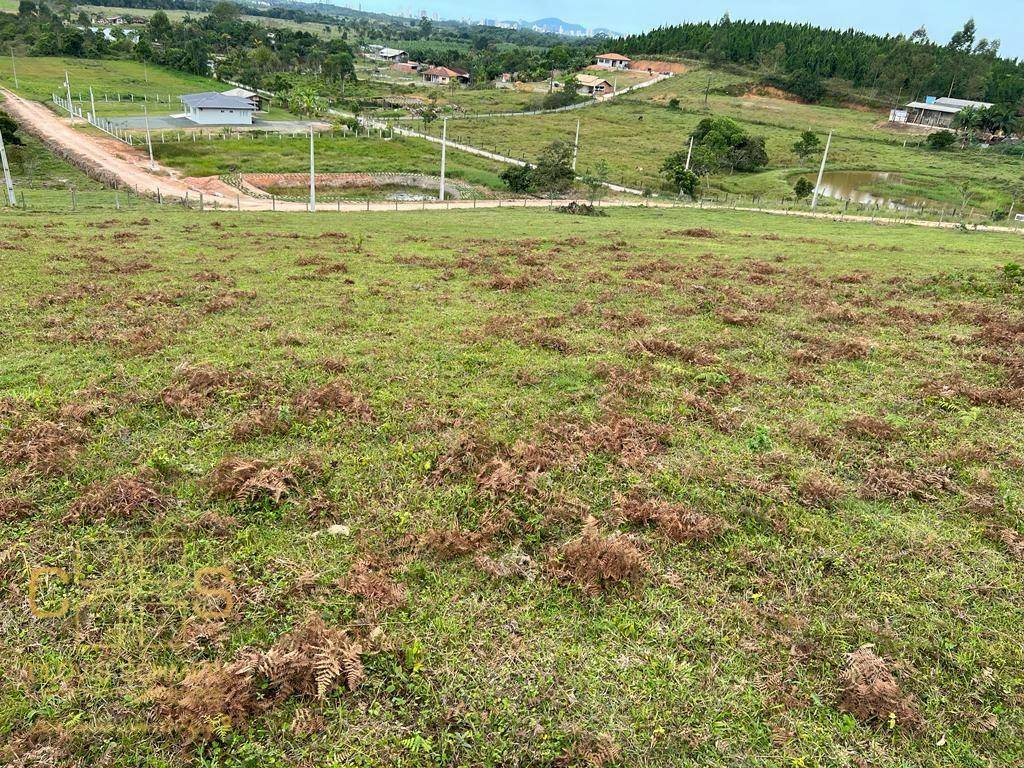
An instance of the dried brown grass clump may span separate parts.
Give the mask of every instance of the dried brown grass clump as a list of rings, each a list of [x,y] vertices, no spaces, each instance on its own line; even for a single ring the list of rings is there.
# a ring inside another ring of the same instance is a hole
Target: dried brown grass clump
[[[153,513],[165,508],[167,501],[152,484],[153,476],[151,472],[143,471],[134,475],[124,476],[108,480],[102,480],[92,484],[70,506],[61,521],[65,523],[86,521],[91,522],[101,522],[107,520],[132,520],[148,517]]]
[[[694,238],[707,239],[718,238],[717,233],[707,228],[689,228],[680,230],[665,230],[665,235],[670,236],[678,236]]]
[[[193,416],[198,415],[209,405],[216,393],[231,382],[231,374],[205,365],[193,365],[185,361],[174,370],[171,383],[161,392],[161,401],[168,407]]]
[[[265,406],[250,411],[243,415],[232,427],[232,438],[237,441],[245,441],[256,437],[286,434],[290,429],[292,424],[282,417],[280,408],[272,406]]]
[[[895,436],[897,429],[884,420],[876,417],[865,415],[859,415],[847,420],[844,424],[844,430],[849,434],[856,437],[884,441],[888,440]]]
[[[346,629],[327,627],[321,618],[315,616],[308,619],[297,629],[280,637],[266,652],[253,649],[242,651],[233,662],[206,664],[189,673],[178,685],[150,690],[149,698],[155,702],[158,713],[169,729],[191,742],[209,740],[223,729],[238,729],[252,718],[291,698],[321,701],[340,686],[354,691],[366,677],[362,661],[362,644]]]
[[[608,394],[621,398],[632,397],[649,391],[651,381],[653,374],[650,367],[630,368],[602,362],[597,364],[594,368],[594,373],[605,381]]]
[[[24,519],[33,514],[37,509],[33,503],[24,499],[13,497],[0,497],[0,522],[12,522]]]
[[[596,518],[590,516],[586,520],[579,536],[569,541],[560,548],[557,563],[553,565],[553,571],[557,576],[577,584],[589,591],[599,592],[624,582],[636,582],[648,572],[647,558],[630,537],[617,533],[606,536],[601,534]]]
[[[487,282],[487,287],[495,290],[508,291],[516,291],[523,290],[537,285],[537,280],[531,273],[525,272],[518,275],[497,274]]]
[[[599,421],[582,430],[580,437],[582,448],[587,451],[600,451],[613,455],[623,466],[632,467],[639,465],[649,457],[663,452],[667,444],[671,431],[670,427],[635,418],[612,411],[605,411]]]
[[[841,676],[842,694],[839,706],[862,722],[880,725],[894,725],[915,730],[922,726],[922,718],[913,697],[904,694],[890,671],[886,662],[875,653],[871,645],[865,645],[846,656],[846,664]]]
[[[234,456],[229,456],[220,461],[207,478],[207,484],[214,495],[244,501],[271,500],[275,503],[279,503],[297,488],[301,476],[309,474],[313,468],[311,461],[291,460],[281,465],[275,465],[261,459],[245,459]]]
[[[336,380],[321,386],[315,386],[295,398],[295,409],[302,417],[309,418],[321,413],[334,411],[344,413],[363,423],[367,423],[373,420],[373,413],[371,408],[362,397],[352,391],[344,381]]]
[[[8,437],[0,452],[0,462],[13,466],[23,464],[30,473],[55,474],[67,468],[88,440],[88,433],[76,425],[46,421],[32,421],[14,430]]]
[[[407,590],[404,585],[393,580],[388,573],[388,568],[371,559],[361,559],[352,566],[347,576],[338,581],[338,586],[345,592],[363,600],[368,607],[374,610],[386,610],[404,606],[407,601]]]
[[[702,350],[685,346],[673,341],[656,337],[634,339],[628,346],[628,351],[632,354],[650,355],[675,358],[696,365],[712,365],[718,362],[718,358],[714,355]]]
[[[1001,529],[997,535],[1000,541],[1005,545],[1008,552],[1014,559],[1024,561],[1024,536],[1011,529]]]
[[[420,542],[423,547],[433,552],[440,560],[453,560],[477,551],[486,544],[487,534],[477,531],[471,531],[458,527],[447,529],[430,529],[419,537]]]
[[[755,325],[758,321],[758,317],[756,313],[739,310],[732,310],[720,309],[716,311],[716,315],[722,323],[735,326],[746,327]]]
[[[937,500],[939,492],[956,492],[958,488],[947,467],[921,467],[911,470],[898,467],[888,463],[880,463],[868,468],[862,484],[862,495],[869,499],[895,499],[914,498],[919,500],[932,501]]]
[[[867,340],[862,338],[851,338],[849,339],[843,339],[827,344],[825,348],[829,357],[834,360],[851,361],[867,359],[871,353],[872,347],[871,343]]]
[[[623,520],[640,525],[655,525],[660,532],[672,541],[680,542],[697,541],[709,541],[717,537],[726,527],[725,521],[719,516],[700,513],[683,504],[674,504],[664,500],[646,498],[635,493],[618,497],[616,504],[616,512]]]
[[[802,479],[797,486],[797,494],[800,501],[808,507],[829,508],[839,501],[844,494],[845,490],[842,484],[826,476],[816,472],[812,472]]]
[[[248,301],[254,299],[256,295],[255,291],[232,290],[219,293],[212,297],[204,306],[204,313],[211,314],[227,310],[235,307],[243,301]]]
[[[600,733],[595,735],[587,735],[578,739],[575,744],[556,759],[554,764],[556,768],[602,768],[618,763],[621,758],[621,748],[608,733]]]
[[[485,441],[472,431],[461,429],[447,436],[445,445],[441,453],[434,462],[428,479],[433,483],[439,483],[449,478],[456,477],[475,471],[490,450]]]

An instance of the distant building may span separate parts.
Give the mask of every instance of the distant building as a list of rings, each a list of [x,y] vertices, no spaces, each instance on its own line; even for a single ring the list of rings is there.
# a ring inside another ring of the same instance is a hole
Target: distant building
[[[624,70],[628,69],[630,62],[630,58],[617,53],[605,53],[597,56],[596,61],[597,65],[608,69],[619,70]]]
[[[581,95],[590,95],[597,96],[612,92],[614,86],[606,80],[596,76],[584,74],[580,74],[576,76],[577,86],[577,92]]]
[[[905,105],[903,109],[895,109],[890,112],[890,122],[896,122],[942,128],[951,128],[956,115],[967,108],[984,109],[991,107],[992,103],[946,97],[927,97],[924,102],[913,101]]]
[[[458,68],[440,67],[431,67],[423,72],[423,78],[425,82],[439,84],[448,84],[453,81],[461,83],[469,83],[469,72]]]
[[[387,47],[383,47],[377,52],[376,56],[379,60],[391,63],[396,63],[408,61],[408,55],[406,51]]]
[[[250,103],[256,111],[262,110],[262,101],[261,97],[258,93],[242,88],[233,88],[233,89],[223,92],[222,95],[244,99]]]
[[[204,125],[251,125],[253,113],[256,109],[252,102],[246,99],[213,92],[182,95],[180,99],[185,108],[184,117],[197,124]]]

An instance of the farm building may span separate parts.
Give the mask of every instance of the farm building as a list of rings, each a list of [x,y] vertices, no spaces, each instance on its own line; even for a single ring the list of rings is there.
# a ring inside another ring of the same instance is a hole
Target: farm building
[[[612,92],[613,88],[612,84],[606,80],[596,76],[584,74],[579,74],[576,78],[578,86],[576,91],[581,95],[592,95],[597,96]]]
[[[946,97],[937,98],[929,96],[924,102],[913,101],[905,105],[903,109],[892,110],[890,114],[890,121],[894,122],[928,126],[942,128],[950,128],[956,115],[967,108],[984,109],[991,107],[992,103]]]
[[[408,61],[408,53],[403,50],[386,47],[384,47],[375,55],[379,60],[391,63],[398,63]]]
[[[203,125],[251,125],[253,113],[256,109],[250,100],[215,92],[199,93],[182,95],[180,99],[185,108],[184,117],[192,122]]]
[[[617,53],[607,53],[596,56],[596,62],[598,66],[610,69],[624,70],[629,68],[630,58]]]
[[[234,88],[224,92],[222,95],[240,98],[249,101],[257,112],[262,109],[262,101],[261,97],[258,93],[242,88]]]
[[[426,83],[447,84],[454,80],[461,83],[469,83],[469,72],[458,68],[438,67],[431,67],[423,72],[423,78]]]

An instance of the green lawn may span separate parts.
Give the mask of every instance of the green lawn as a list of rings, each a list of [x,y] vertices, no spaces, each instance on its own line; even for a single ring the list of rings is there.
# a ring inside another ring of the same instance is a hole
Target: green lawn
[[[269,136],[255,139],[210,140],[157,143],[153,145],[155,157],[162,163],[175,168],[190,176],[200,176],[239,172],[246,173],[263,173],[308,172],[309,156],[309,139]],[[339,133],[337,138],[322,137],[316,141],[316,167],[319,172],[411,172],[437,174],[440,168],[440,146],[420,139],[342,138]],[[493,188],[503,188],[499,175],[504,166],[492,161],[466,154],[453,152],[448,154],[447,171],[452,177]]]
[[[607,218],[580,218],[542,210],[333,215],[184,212],[0,215],[4,268],[0,276],[0,638],[5,654],[0,716],[4,761],[18,765],[201,766],[614,766],[1009,766],[1024,762],[1024,568],[1021,346],[1024,311],[1019,274],[1002,266],[1021,257],[1020,237],[846,224],[702,210],[613,210]]]
[[[604,159],[611,169],[612,180],[636,187],[663,188],[660,166],[670,153],[686,148],[688,137],[700,119],[709,115],[727,115],[740,121],[752,133],[766,136],[770,165],[765,172],[711,178],[710,187],[729,192],[779,197],[789,194],[796,175],[815,169],[815,158],[803,166],[791,148],[803,130],[814,130],[824,140],[829,130],[835,130],[829,168],[898,171],[910,181],[906,193],[928,196],[939,206],[959,202],[958,184],[965,181],[973,186],[975,204],[987,211],[1009,205],[1008,186],[1024,177],[1024,160],[984,150],[934,152],[923,147],[921,137],[909,137],[907,148],[902,145],[906,137],[878,124],[886,117],[879,112],[800,104],[773,98],[710,95],[705,108],[704,95],[710,73],[712,91],[744,80],[741,76],[697,69],[608,103],[574,112],[522,118],[495,118],[449,122],[450,136],[473,144],[528,159],[533,158],[552,140],[573,140],[577,119],[581,120],[579,167],[585,169]],[[666,107],[670,98],[680,99],[678,111]],[[437,122],[429,127],[434,134],[441,130]]]
[[[19,0],[0,0],[0,12],[13,13],[17,13],[19,6]]]

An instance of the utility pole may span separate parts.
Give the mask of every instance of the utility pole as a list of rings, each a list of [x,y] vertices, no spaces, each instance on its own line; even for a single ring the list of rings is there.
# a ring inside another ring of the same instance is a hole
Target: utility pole
[[[310,212],[315,212],[316,208],[315,187],[314,145],[314,128],[310,124],[310,195],[309,208]]]
[[[692,155],[692,151],[694,142],[694,138],[691,134],[689,145],[685,167],[685,171],[690,171],[690,164]]]
[[[705,91],[704,100],[704,106],[706,107],[708,103],[709,94],[712,81],[712,77],[713,76],[709,75],[708,80]]]
[[[70,86],[69,77],[67,71],[65,73],[65,83],[66,87],[67,103],[68,109],[73,119],[74,116]]]
[[[97,119],[95,104],[93,88],[94,87],[90,86],[90,93],[91,111],[92,121],[95,123]]]
[[[146,133],[147,143],[149,158],[149,166],[151,171],[155,169],[155,164],[151,140],[150,126],[148,119],[148,110],[144,103],[144,113]]]
[[[582,122],[578,118],[577,123],[574,146],[573,150],[572,167],[573,174],[576,172],[578,151],[579,144],[580,122]]]
[[[13,45],[10,48],[12,63],[12,69],[15,86],[17,88],[19,88],[18,78],[17,76],[15,59]]]
[[[11,207],[16,207],[16,199],[9,167],[5,150],[2,134],[0,132],[0,159],[4,175],[4,179],[8,198]]]
[[[832,136],[832,132],[830,130],[820,166],[812,200],[811,209],[815,209],[818,201],[828,154],[830,148],[830,144]]]
[[[446,148],[447,126],[448,119],[446,116],[443,120],[442,143],[441,169],[440,180],[439,201],[445,201],[445,185],[446,163]]]
[[[149,82],[148,77],[148,65],[147,61],[143,58],[144,68],[144,75],[145,81],[148,85]]]

